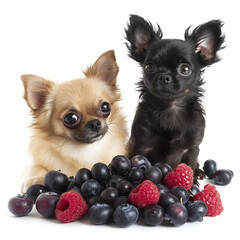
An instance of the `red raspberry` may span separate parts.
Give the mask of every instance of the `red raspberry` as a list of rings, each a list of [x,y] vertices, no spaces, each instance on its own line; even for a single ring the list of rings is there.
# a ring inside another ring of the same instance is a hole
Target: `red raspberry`
[[[86,203],[80,194],[72,190],[71,191],[63,193],[58,201],[56,206],[55,213],[57,219],[64,223],[72,222],[77,220],[83,216],[87,211],[88,208]]]
[[[216,187],[210,184],[208,184],[204,186],[204,190],[203,190],[195,195],[194,197],[194,201],[199,200],[205,202],[208,208],[208,212],[207,212],[206,216],[210,216],[214,217],[218,215],[220,215],[223,210],[223,208],[219,192],[216,189]]]
[[[153,182],[149,180],[146,180],[144,181],[134,189],[131,191],[128,197],[129,201],[134,205],[141,208],[145,207],[149,205],[153,205],[157,203],[160,197],[160,195],[159,191],[157,187]]]
[[[185,164],[181,163],[183,164],[179,164],[177,168],[176,168],[171,172],[170,172],[165,176],[164,181],[165,185],[170,189],[176,186],[180,186],[185,188],[186,190],[190,190],[192,186],[193,182],[193,171],[190,167]]]

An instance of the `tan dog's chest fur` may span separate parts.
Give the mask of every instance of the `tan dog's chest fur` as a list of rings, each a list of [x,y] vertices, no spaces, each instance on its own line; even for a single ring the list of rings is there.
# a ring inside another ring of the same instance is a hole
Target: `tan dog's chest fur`
[[[30,143],[29,147],[30,153],[34,156],[33,160],[37,165],[41,165],[43,167],[48,171],[53,170],[60,170],[69,176],[75,175],[78,170],[83,167],[91,169],[92,165],[97,162],[102,162],[108,164],[110,159],[114,156],[120,154],[125,154],[125,145],[123,144],[125,141],[125,137],[122,133],[117,139],[114,139],[112,135],[108,134],[100,140],[90,144],[86,144],[82,146],[76,143],[68,141],[58,137],[51,137],[50,139],[42,137],[39,137],[38,133],[37,136],[33,136]]]
[[[121,97],[116,82],[116,77],[118,72],[118,68],[113,51],[108,51],[99,57],[98,59],[85,73],[86,78],[77,79],[58,84],[44,79],[34,75],[23,75],[22,78],[25,90],[25,95],[24,97],[30,108],[34,117],[32,126],[33,132],[29,147],[33,162],[29,175],[23,185],[22,191],[25,192],[30,185],[36,183],[43,184],[45,174],[51,170],[60,170],[68,176],[74,176],[80,168],[91,168],[95,163],[100,162],[109,164],[114,156],[126,154],[127,127],[126,126],[125,117],[119,104]]]

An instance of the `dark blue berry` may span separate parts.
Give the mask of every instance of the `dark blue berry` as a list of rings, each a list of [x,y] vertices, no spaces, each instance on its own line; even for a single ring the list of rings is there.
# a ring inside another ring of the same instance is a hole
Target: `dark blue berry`
[[[47,192],[47,188],[44,186],[40,184],[34,184],[32,185],[27,189],[26,194],[33,202],[34,203],[35,203],[37,198],[41,193],[46,192]]]
[[[198,185],[197,184],[193,184],[190,190],[192,191],[190,192],[192,196],[193,196],[200,192],[201,191]]]
[[[168,206],[169,205],[173,203],[178,202],[179,202],[179,199],[173,194],[169,192],[166,193],[161,195],[160,200],[159,198],[159,203],[165,210]]]
[[[91,206],[96,204],[97,203],[102,203],[99,195],[95,195],[95,196],[90,197],[87,202],[88,207],[90,208]]]
[[[200,201],[195,201],[191,202],[189,201],[186,205],[186,206],[188,213],[188,221],[194,222],[197,221],[202,221],[204,216],[206,215],[208,210],[207,206],[204,202]]]
[[[172,193],[184,204],[189,200],[190,195],[188,191],[183,187],[177,186],[173,187],[170,191]]]
[[[157,162],[154,166],[159,168],[161,170],[162,174],[162,178],[164,178],[168,173],[172,171],[172,168],[169,164],[160,162],[158,164]]]
[[[134,206],[130,204],[120,204],[115,210],[113,214],[113,219],[116,225],[120,227],[128,227],[134,224],[135,224],[138,219],[139,214],[138,209]]]
[[[43,217],[48,218],[53,218],[55,217],[55,213],[56,205],[60,198],[60,195],[57,194],[53,192],[43,192],[45,193],[40,194],[36,200],[36,208],[37,210]]]
[[[150,168],[151,166],[151,164],[149,160],[145,157],[141,155],[138,155],[134,156],[134,157],[130,159],[131,163],[131,166],[134,167],[144,170]]]
[[[119,205],[123,204],[125,204],[129,203],[128,198],[128,196],[120,196],[120,198],[119,196],[115,202],[114,201],[113,208],[116,209]]]
[[[175,226],[180,226],[184,224],[187,220],[188,218],[188,212],[185,206],[178,202],[174,202],[176,203],[169,204],[167,208],[166,213],[170,219],[170,223],[171,223]]]
[[[78,187],[78,186],[76,182],[74,177],[72,176],[71,176],[68,178],[69,182],[68,186],[66,190],[67,191],[74,190],[78,190],[77,191],[79,190]]]
[[[91,170],[92,177],[96,180],[101,184],[105,184],[110,178],[110,172],[108,166],[105,164],[100,162],[95,164],[94,164]]]
[[[24,216],[29,214],[31,211],[33,206],[33,202],[30,198],[25,195],[20,195],[20,194],[15,197],[11,198],[8,203],[8,208],[11,213],[18,217]]]
[[[227,170],[219,170],[215,173],[214,180],[216,184],[224,186],[229,184],[231,181],[233,174],[231,171]]]
[[[80,171],[79,169],[75,176],[75,180],[78,187],[81,187],[84,182],[92,178],[91,171],[89,169],[85,168],[81,168]]]
[[[162,179],[162,173],[160,169],[157,167],[153,166],[148,168],[144,171],[144,180],[149,180],[153,182],[155,184],[161,183],[160,182]]]
[[[131,168],[131,164],[129,159],[125,156],[121,155],[118,155],[114,157],[111,162],[111,168],[113,171],[113,172],[122,176],[126,175],[130,169]]]
[[[105,203],[96,203],[96,204],[90,207],[89,212],[89,219],[91,223],[98,225],[107,224],[110,220],[112,218],[113,210],[111,206]]]
[[[105,186],[106,188],[111,187],[116,187],[117,182],[121,181],[122,179],[123,181],[123,177],[119,175],[113,174],[115,175],[112,175],[108,181]]]
[[[158,189],[160,193],[160,196],[170,191],[171,190],[167,189],[169,188],[164,185],[159,183],[160,184],[157,184]]]
[[[131,191],[133,187],[133,186],[129,181],[124,179],[125,180],[122,180],[118,182],[117,181],[116,187],[119,193],[119,195],[128,195]]]
[[[151,205],[146,207],[141,210],[140,215],[144,223],[151,226],[155,226],[160,225],[163,221],[164,216],[164,212],[163,208],[159,205]]]
[[[142,183],[143,177],[143,170],[136,167],[132,167],[128,174],[127,179],[134,185],[136,185],[140,183],[141,181]]]
[[[86,181],[82,184],[81,189],[81,193],[82,193],[84,198],[88,199],[93,196],[98,195],[99,195],[101,190],[101,186],[98,181],[95,180],[95,179],[91,179]]]
[[[215,178],[214,177],[214,176],[217,170],[217,165],[215,161],[210,159],[206,161],[205,162],[203,168],[204,172],[209,179]]]
[[[61,194],[66,191],[67,188],[69,183],[68,178],[66,175],[59,170],[59,171],[52,170],[47,173],[44,178],[44,184],[48,191],[54,192],[58,194]]]
[[[103,203],[107,203],[108,204],[113,205],[116,200],[119,196],[119,193],[117,189],[112,187],[109,187],[102,191],[101,195],[100,193],[100,198]]]

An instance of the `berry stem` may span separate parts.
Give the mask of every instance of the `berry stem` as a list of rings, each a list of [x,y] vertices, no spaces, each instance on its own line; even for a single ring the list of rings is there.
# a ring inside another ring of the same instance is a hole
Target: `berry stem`
[[[189,192],[193,197],[194,195],[194,194],[190,188]]]

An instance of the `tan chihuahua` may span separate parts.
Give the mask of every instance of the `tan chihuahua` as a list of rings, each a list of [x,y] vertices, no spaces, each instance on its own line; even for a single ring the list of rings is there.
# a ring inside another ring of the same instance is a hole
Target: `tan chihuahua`
[[[79,169],[84,167],[91,168],[93,164],[100,161],[108,164],[115,155],[126,154],[126,141],[128,136],[126,122],[119,104],[121,96],[118,87],[116,83],[116,79],[119,69],[115,58],[114,51],[108,51],[99,57],[95,63],[84,72],[86,78],[77,79],[59,84],[44,79],[34,75],[25,75],[21,76],[25,89],[25,93],[24,97],[32,112],[34,118],[32,126],[33,132],[29,148],[33,161],[29,176],[23,185],[22,189],[23,193],[32,184],[38,183],[43,185],[43,180],[46,173],[51,170],[60,170],[69,176],[74,176]]]

